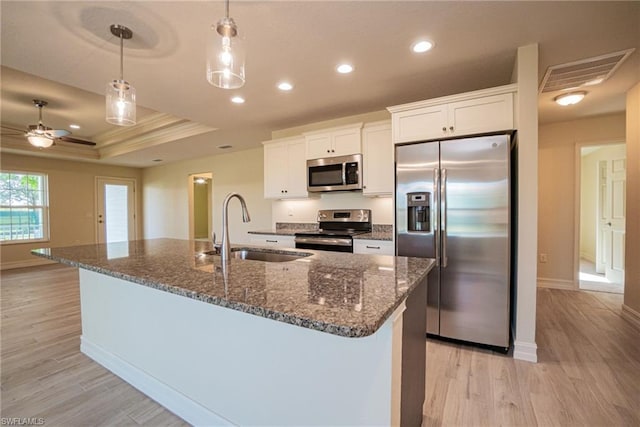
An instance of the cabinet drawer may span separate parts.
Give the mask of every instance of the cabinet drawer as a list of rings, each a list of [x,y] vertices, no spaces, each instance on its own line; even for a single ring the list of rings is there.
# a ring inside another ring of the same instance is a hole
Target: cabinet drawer
[[[395,247],[393,241],[366,240],[354,239],[354,253],[359,254],[367,254],[390,255],[395,255]]]
[[[269,246],[286,247],[291,248],[295,247],[294,236],[268,235],[260,235],[252,234],[250,238],[250,243],[254,245],[265,246]]]

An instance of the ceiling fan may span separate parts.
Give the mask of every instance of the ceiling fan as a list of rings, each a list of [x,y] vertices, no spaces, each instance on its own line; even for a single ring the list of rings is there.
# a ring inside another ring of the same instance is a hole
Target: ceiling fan
[[[94,142],[71,137],[71,132],[63,129],[53,129],[44,125],[42,118],[42,108],[49,104],[45,101],[37,99],[33,99],[33,104],[38,108],[39,114],[39,120],[37,125],[29,125],[26,132],[24,135],[31,144],[40,148],[47,148],[52,146],[56,140],[85,145],[93,146],[97,145]],[[18,129],[8,127],[3,125],[2,127],[15,132],[22,132]]]

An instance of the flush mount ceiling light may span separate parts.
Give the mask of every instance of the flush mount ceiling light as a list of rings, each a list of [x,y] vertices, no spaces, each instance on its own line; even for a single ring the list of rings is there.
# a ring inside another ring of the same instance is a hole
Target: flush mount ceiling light
[[[432,49],[434,45],[433,43],[427,40],[422,40],[417,42],[412,45],[412,51],[416,53],[423,53],[428,51]]]
[[[122,126],[130,126],[136,124],[136,95],[135,88],[123,79],[123,39],[132,39],[132,30],[122,25],[114,24],[109,27],[112,34],[120,38],[120,78],[107,83],[106,92],[106,121],[112,124]]]
[[[580,91],[576,92],[566,93],[555,97],[554,100],[558,105],[564,106],[573,105],[579,103],[584,98],[587,93],[586,91]]]
[[[352,65],[344,63],[337,66],[336,70],[338,73],[345,74],[351,73],[353,70],[354,69]]]
[[[238,34],[238,28],[233,19],[229,17],[229,0],[225,1],[225,17],[219,20],[215,27],[215,32],[209,36],[209,44],[207,48],[207,81],[214,86],[225,89],[236,89],[242,87],[245,83],[245,58],[243,42],[241,38]]]

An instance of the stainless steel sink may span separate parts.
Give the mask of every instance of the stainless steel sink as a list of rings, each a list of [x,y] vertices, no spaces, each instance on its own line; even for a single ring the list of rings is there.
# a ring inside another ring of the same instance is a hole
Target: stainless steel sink
[[[230,258],[237,259],[262,261],[265,262],[285,262],[292,261],[312,255],[312,253],[306,252],[282,252],[265,249],[249,248],[232,248],[231,251]],[[216,251],[206,251],[205,255],[221,255]]]

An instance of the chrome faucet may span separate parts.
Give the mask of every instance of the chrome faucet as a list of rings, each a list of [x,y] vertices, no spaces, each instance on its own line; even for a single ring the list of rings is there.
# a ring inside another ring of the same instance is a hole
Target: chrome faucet
[[[240,194],[236,193],[229,193],[225,198],[223,202],[223,210],[222,225],[223,231],[221,249],[221,260],[223,264],[226,263],[230,256],[230,248],[228,224],[228,205],[231,199],[235,197],[239,199],[242,207],[243,222],[250,222],[250,217],[246,205],[244,198]]]

